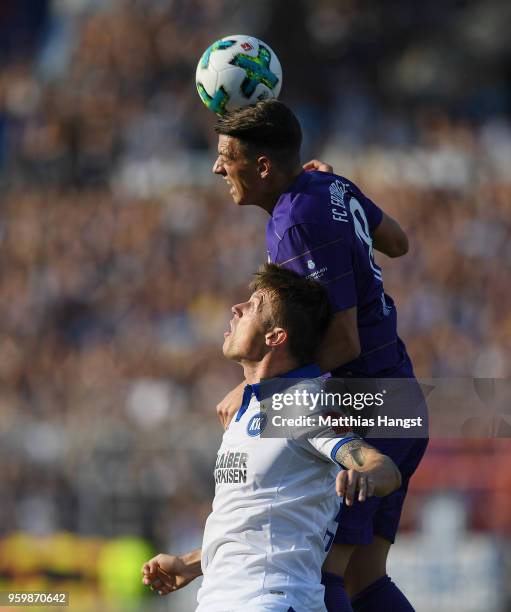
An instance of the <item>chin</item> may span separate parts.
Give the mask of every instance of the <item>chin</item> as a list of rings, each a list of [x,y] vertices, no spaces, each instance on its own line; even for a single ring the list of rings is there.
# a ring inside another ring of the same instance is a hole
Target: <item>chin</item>
[[[229,341],[228,343],[229,338],[226,338],[226,339],[223,345],[222,350],[223,355],[228,359],[235,359],[234,353],[236,352],[234,351],[230,345]]]
[[[223,350],[224,357],[225,357],[231,361],[238,362],[242,359],[236,352],[227,350]]]
[[[223,346],[222,350],[224,357],[232,361],[238,362],[244,357],[240,354],[240,350],[235,343],[227,342]],[[225,339],[228,341],[230,338]]]

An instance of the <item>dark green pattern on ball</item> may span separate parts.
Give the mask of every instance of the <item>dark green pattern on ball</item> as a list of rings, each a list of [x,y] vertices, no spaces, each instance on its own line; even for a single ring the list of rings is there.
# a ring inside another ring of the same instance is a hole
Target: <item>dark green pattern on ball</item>
[[[234,40],[230,40],[224,41],[223,39],[212,44],[204,53],[201,58],[200,63],[200,68],[204,69],[208,68],[209,64],[210,57],[212,53],[218,50],[222,50],[227,49],[234,45],[236,41]]]
[[[241,90],[244,96],[248,98],[253,94],[258,84],[261,83],[265,85],[272,91],[279,81],[279,78],[271,71],[269,67],[271,59],[271,53],[266,47],[260,45],[257,57],[252,57],[242,53],[238,54],[232,59],[230,63],[245,70],[246,76],[241,85]]]
[[[229,100],[229,96],[222,85],[213,96],[209,95],[201,83],[197,83],[197,88],[200,98],[208,109],[219,115],[225,114],[226,110],[226,106]]]

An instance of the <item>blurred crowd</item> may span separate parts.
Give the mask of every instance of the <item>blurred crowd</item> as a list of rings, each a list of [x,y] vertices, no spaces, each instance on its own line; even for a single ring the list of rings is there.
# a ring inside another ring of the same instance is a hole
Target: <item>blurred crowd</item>
[[[386,290],[398,304],[400,334],[407,344],[419,376],[507,377],[511,366],[511,206],[510,39],[507,32],[511,6],[504,2],[423,2],[393,3],[332,1],[122,0],[4,0],[0,9],[0,53],[0,453],[0,534],[21,530],[44,535],[58,528],[106,536],[134,533],[175,551],[198,542],[212,492],[211,463],[221,435],[214,404],[241,379],[237,366],[224,362],[220,349],[231,305],[246,296],[249,277],[265,259],[264,212],[236,209],[225,187],[211,172],[216,147],[212,115],[201,105],[194,84],[195,63],[209,43],[232,32],[250,33],[266,40],[279,55],[284,71],[283,99],[297,110],[305,130],[304,157],[323,157],[398,220],[409,234],[411,250],[402,260],[382,260]],[[499,513],[495,524],[479,517],[473,525],[511,532],[510,513]],[[420,480],[418,496],[435,487],[435,470]],[[506,448],[487,445],[478,451],[493,458]],[[499,490],[499,509],[511,490],[509,478]],[[469,481],[447,481],[442,486],[471,490]],[[463,469],[468,473],[475,467],[467,458]]]

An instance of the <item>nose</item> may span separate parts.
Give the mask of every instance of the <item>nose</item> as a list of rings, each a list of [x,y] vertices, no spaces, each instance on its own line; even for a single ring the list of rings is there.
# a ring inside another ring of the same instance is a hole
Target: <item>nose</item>
[[[218,174],[224,176],[226,175],[225,169],[221,163],[219,158],[217,158],[214,163],[212,170],[213,173]]]
[[[231,311],[234,316],[242,317],[242,308],[243,304],[236,304],[231,307]]]

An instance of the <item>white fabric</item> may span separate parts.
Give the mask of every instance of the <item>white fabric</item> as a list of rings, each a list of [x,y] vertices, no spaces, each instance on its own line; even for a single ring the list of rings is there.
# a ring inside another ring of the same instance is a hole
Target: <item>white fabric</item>
[[[247,431],[252,424],[251,434],[257,433],[257,419],[261,412],[256,396],[252,396],[249,406],[238,422],[233,420],[225,433],[218,453],[215,471],[216,489],[212,512],[206,522],[202,550],[203,583],[198,594],[198,612],[257,611],[262,610],[287,611],[291,605],[296,612],[324,612],[324,588],[321,584],[321,568],[337,526],[336,522],[341,500],[335,493],[335,479],[340,467],[329,456],[341,438],[322,438],[314,440],[250,436]]]

